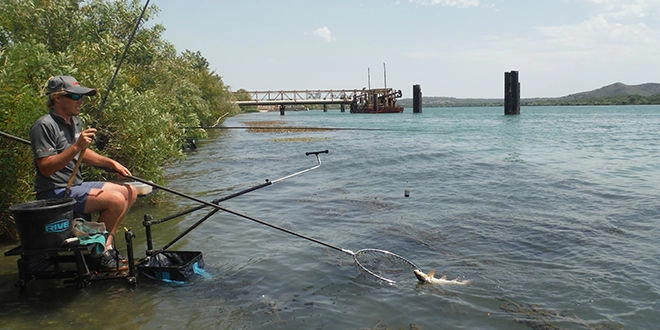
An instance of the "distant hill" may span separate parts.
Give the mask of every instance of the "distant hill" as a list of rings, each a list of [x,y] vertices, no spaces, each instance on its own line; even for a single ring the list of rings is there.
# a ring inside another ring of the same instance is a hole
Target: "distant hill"
[[[628,85],[619,82],[591,91],[573,94],[560,98],[565,99],[578,99],[601,98],[635,95],[648,97],[649,96],[660,94],[660,84],[656,83],[648,83],[637,85]]]
[[[618,82],[613,84],[590,91],[577,93],[555,98],[521,98],[521,105],[525,106],[544,105],[611,105],[634,104],[660,104],[660,83],[648,83],[637,85],[628,85]],[[422,107],[457,107],[480,106],[503,106],[504,103],[503,98],[497,99],[461,98],[447,97],[426,97],[422,96]],[[398,104],[405,107],[412,107],[412,97],[398,100]]]

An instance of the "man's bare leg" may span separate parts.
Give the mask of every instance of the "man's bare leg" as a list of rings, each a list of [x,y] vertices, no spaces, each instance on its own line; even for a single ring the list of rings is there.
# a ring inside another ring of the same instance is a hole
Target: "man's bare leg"
[[[86,202],[84,210],[85,213],[90,213],[101,212],[98,221],[104,223],[108,232],[114,235],[130,207],[135,203],[137,195],[135,188],[127,184],[118,184],[106,182],[101,189],[91,189]],[[111,235],[106,241],[105,251],[113,248],[113,240]]]

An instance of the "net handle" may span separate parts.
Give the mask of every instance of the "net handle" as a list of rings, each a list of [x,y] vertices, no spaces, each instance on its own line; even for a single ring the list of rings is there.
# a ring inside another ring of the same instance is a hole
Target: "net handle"
[[[388,251],[376,249],[365,249],[359,250],[355,253],[350,250],[344,249],[322,241],[296,232],[267,222],[226,208],[221,206],[177,191],[154,183],[131,175],[126,175],[124,176],[139,182],[144,183],[153,187],[197,202],[214,208],[252,221],[287,233],[342,252],[352,255],[357,265],[371,275],[393,285],[396,281],[382,277],[369,269],[360,263],[357,257],[361,252],[374,252],[383,253],[401,260],[414,267],[417,268],[412,262],[403,257]]]

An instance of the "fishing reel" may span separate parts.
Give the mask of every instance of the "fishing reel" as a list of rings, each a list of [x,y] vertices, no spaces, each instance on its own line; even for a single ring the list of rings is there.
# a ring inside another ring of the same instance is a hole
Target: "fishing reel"
[[[106,130],[101,129],[96,132],[94,141],[95,143],[96,148],[100,151],[101,151],[106,147],[109,142],[109,138],[110,132]]]

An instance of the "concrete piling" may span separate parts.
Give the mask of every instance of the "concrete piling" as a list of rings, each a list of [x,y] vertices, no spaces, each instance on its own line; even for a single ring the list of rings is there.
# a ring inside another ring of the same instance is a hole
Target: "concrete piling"
[[[415,84],[417,85],[413,85],[413,113],[421,113],[422,111],[422,95],[421,88],[419,84]]]
[[[519,75],[518,71],[512,71],[510,72],[505,72],[505,82],[504,109],[505,115],[520,115],[520,90]]]

